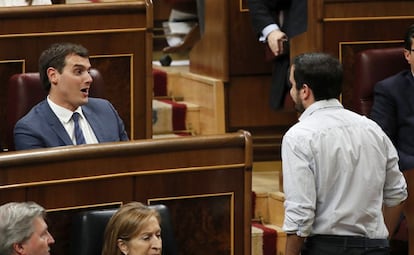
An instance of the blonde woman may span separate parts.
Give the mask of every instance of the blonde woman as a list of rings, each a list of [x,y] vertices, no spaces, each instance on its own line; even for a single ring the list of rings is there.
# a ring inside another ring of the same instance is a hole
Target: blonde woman
[[[122,206],[111,218],[106,227],[103,246],[102,255],[161,255],[162,249],[161,231],[160,222],[160,216],[158,212],[139,202],[132,202]]]

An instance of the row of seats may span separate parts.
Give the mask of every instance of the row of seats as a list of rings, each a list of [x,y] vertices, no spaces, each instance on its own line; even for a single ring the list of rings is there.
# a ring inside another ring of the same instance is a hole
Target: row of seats
[[[403,56],[403,48],[398,47],[396,48],[374,49],[365,50],[358,53],[355,59],[355,72],[353,88],[354,98],[352,110],[368,116],[372,106],[373,100],[373,88],[376,83],[381,80],[400,71],[409,67]],[[37,103],[46,97],[47,93],[41,86],[38,73],[25,73],[13,75],[10,79],[8,86],[6,135],[6,144],[5,149],[14,150],[13,133],[14,124],[33,107]],[[91,73],[93,78],[93,82],[90,93],[91,97],[104,97],[104,84],[103,79],[98,70],[92,68]]]

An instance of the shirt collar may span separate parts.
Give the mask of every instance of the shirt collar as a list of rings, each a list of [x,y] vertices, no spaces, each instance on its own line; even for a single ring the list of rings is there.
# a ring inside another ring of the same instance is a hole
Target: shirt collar
[[[321,100],[317,101],[309,106],[302,114],[299,118],[299,122],[300,121],[308,117],[314,113],[315,112],[319,110],[330,108],[343,108],[343,106],[339,101],[338,99],[329,99],[327,100]]]
[[[63,107],[56,104],[51,100],[50,99],[48,95],[47,100],[47,101],[52,110],[56,115],[62,123],[68,123],[71,119],[74,112],[78,112],[84,119],[84,117],[81,106],[80,106],[73,112]]]

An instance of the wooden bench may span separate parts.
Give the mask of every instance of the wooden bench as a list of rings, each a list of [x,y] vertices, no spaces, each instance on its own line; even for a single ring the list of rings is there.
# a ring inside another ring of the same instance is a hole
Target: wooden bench
[[[57,242],[52,246],[51,254],[68,254],[71,219],[73,213],[90,208],[116,206],[131,201],[138,201],[148,204],[163,203],[169,207],[180,254],[211,254],[248,255],[251,251],[251,216],[252,141],[249,132],[242,131],[220,135],[201,136],[152,140],[141,140],[101,144],[61,147],[0,153],[0,205],[9,201],[36,201],[48,210],[48,222],[50,230]]]

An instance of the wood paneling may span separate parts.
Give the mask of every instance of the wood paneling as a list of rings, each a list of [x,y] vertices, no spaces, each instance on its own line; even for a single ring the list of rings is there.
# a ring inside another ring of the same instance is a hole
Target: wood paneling
[[[260,43],[252,27],[246,0],[210,0],[205,2],[205,32],[199,42],[195,44],[190,53],[190,71],[194,73],[209,76],[224,81],[225,87],[226,131],[234,131],[240,129],[245,129],[250,131],[261,149],[261,153],[254,153],[262,159],[280,159],[278,149],[267,147],[271,143],[273,147],[274,137],[280,137],[287,127],[296,122],[296,114],[293,110],[272,110],[269,103],[270,81],[272,63],[265,61],[264,45]],[[272,142],[267,139],[270,135]],[[276,141],[276,146],[281,147]],[[263,149],[269,151],[264,153]],[[261,144],[262,140],[266,144]]]
[[[271,65],[264,61],[264,49],[263,44],[259,42],[251,24],[248,10],[245,2],[240,0],[234,1],[211,0],[205,2],[205,33],[201,39],[190,52],[190,71],[220,79],[227,81],[233,76],[269,73],[271,72]]]
[[[403,41],[406,30],[408,26],[414,23],[414,16],[412,12],[414,9],[414,2],[406,0],[380,1],[365,0],[308,0],[308,30],[307,32],[292,39],[291,49],[292,57],[304,52],[315,51],[321,51],[329,53],[339,58],[344,66],[344,81],[342,99],[343,104],[346,108],[350,108],[352,103],[352,98],[354,74],[354,55],[358,52],[365,49],[372,48],[391,47],[400,46]]]
[[[197,254],[202,255],[219,254],[234,255],[238,254],[249,255],[251,251],[250,245],[251,229],[250,223],[252,215],[251,204],[252,141],[249,132],[241,132],[218,135],[152,140],[142,140],[101,144],[50,148],[13,152],[0,153],[0,204],[10,201],[35,201],[51,211],[52,219],[49,223],[52,234],[56,233],[56,245],[52,246],[52,254],[69,254],[70,215],[83,208],[137,201],[145,203],[164,203],[171,207],[171,216],[177,239],[180,254]],[[189,232],[193,238],[188,239]]]
[[[36,72],[38,68],[38,59],[41,52],[51,44],[57,42],[68,41],[81,44],[88,48],[93,66],[99,70],[103,76],[105,83],[106,98],[111,101],[119,112],[126,125],[127,132],[131,139],[148,138],[152,136],[151,123],[152,73],[152,5],[143,1],[136,2],[89,4],[80,4],[41,6],[18,8],[0,8],[0,48],[4,50],[0,51],[0,89],[4,92],[0,94],[0,118],[5,118],[7,87],[7,81],[11,74],[19,72]],[[4,141],[5,122],[0,122],[0,140]]]
[[[184,218],[188,220],[183,224],[174,224],[178,228],[173,230],[178,240],[177,247],[186,247],[186,250],[180,249],[179,254],[218,254],[222,255],[235,254],[237,249],[231,249],[232,242],[235,234],[237,239],[243,239],[242,235],[235,233],[228,235],[228,229],[232,228],[235,220],[233,217],[227,217],[234,214],[233,194],[229,193],[223,193],[221,194],[214,194],[207,196],[194,196],[183,199],[164,199],[158,200],[154,203],[161,203],[167,205],[169,209],[175,217],[171,219],[173,223],[182,223]],[[189,232],[199,234],[191,235],[191,240],[188,237]],[[191,245],[186,244],[190,241]],[[209,239],[206,239],[207,235]]]
[[[229,8],[229,1],[217,0],[211,0],[209,1],[205,1],[205,18],[204,22],[205,26],[205,31],[201,38],[194,46],[190,52],[190,71],[194,73],[200,74],[220,79],[227,82],[229,78],[229,32],[230,26],[228,10]]]
[[[385,1],[381,4],[377,2],[367,1],[352,2],[346,1],[335,1],[324,5],[325,15],[323,22],[324,31],[323,38],[323,50],[336,56],[340,59],[344,67],[344,81],[342,98],[342,102],[346,108],[351,109],[353,97],[354,65],[354,56],[361,50],[372,48],[397,47],[402,45],[407,28],[414,23],[414,15],[411,14],[414,9],[414,2],[410,1]]]
[[[255,159],[280,159],[280,139],[288,128],[296,122],[297,116],[290,103],[284,109],[276,110],[271,109],[268,102],[269,98],[271,69],[271,63],[265,61],[263,47],[257,40],[250,23],[249,11],[245,0],[208,0],[206,4],[206,33],[190,52],[190,71],[223,80],[225,83],[226,131],[232,131],[242,128],[248,130],[252,133],[255,143]],[[315,51],[323,51],[338,57],[344,65],[345,76],[344,89],[342,100],[347,108],[350,104],[352,95],[353,67],[353,57],[356,52],[362,49],[372,47],[390,47],[401,42],[408,25],[414,22],[414,17],[411,13],[414,9],[414,2],[406,0],[381,1],[365,0],[308,0],[308,28],[306,32],[291,39],[291,58],[301,53]]]

